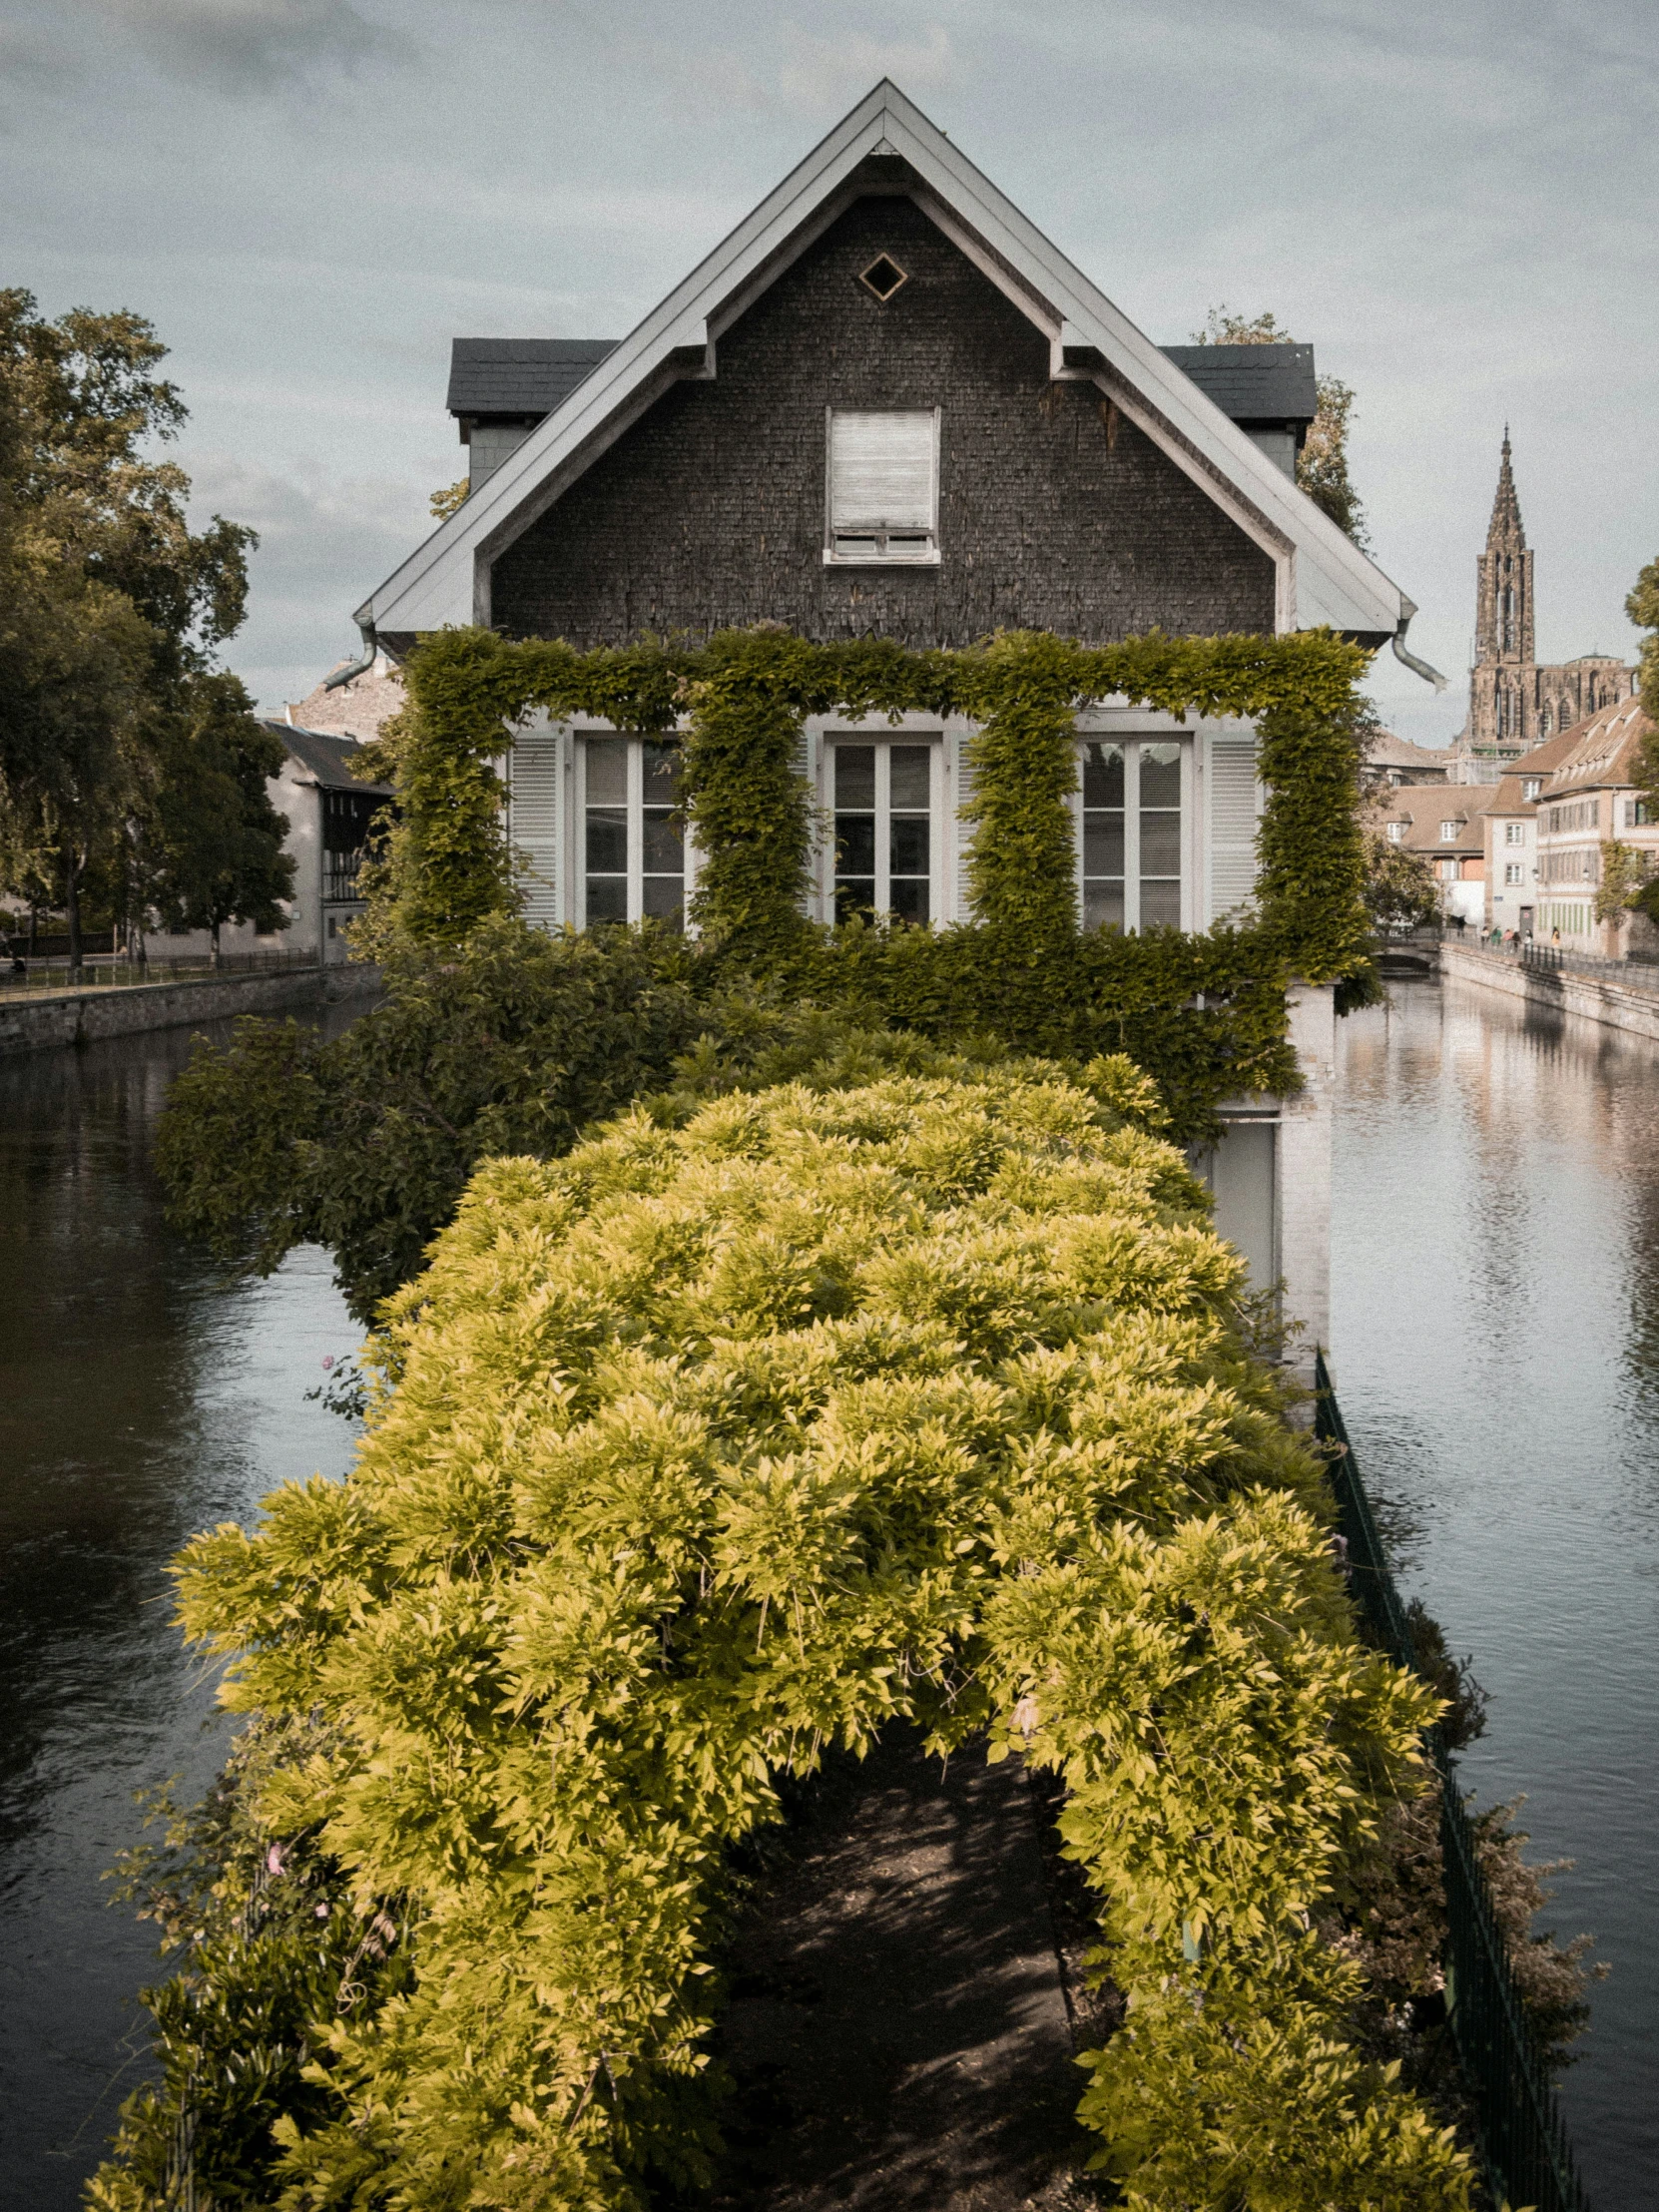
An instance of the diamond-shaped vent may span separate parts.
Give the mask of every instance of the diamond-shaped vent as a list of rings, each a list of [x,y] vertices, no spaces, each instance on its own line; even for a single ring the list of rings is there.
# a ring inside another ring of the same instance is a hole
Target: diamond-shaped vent
[[[883,302],[890,298],[907,279],[907,275],[890,257],[882,255],[860,274],[860,280],[874,296]]]

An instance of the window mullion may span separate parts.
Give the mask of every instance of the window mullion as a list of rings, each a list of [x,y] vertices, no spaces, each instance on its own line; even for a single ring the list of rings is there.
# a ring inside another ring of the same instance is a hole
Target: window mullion
[[[890,745],[879,741],[875,747],[874,815],[875,836],[875,908],[878,913],[890,911],[891,896],[890,875]]]
[[[1124,748],[1124,932],[1138,931],[1140,924],[1140,747],[1137,741],[1125,740]]]

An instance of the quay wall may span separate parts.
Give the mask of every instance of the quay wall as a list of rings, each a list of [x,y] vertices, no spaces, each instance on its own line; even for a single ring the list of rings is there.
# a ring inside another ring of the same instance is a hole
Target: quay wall
[[[1573,1014],[1659,1042],[1659,988],[1630,984],[1605,976],[1525,966],[1511,956],[1442,941],[1439,950],[1439,973],[1504,993],[1530,1004]]]
[[[378,972],[366,968],[345,974],[317,967],[287,969],[272,975],[246,974],[126,986],[98,986],[0,998],[0,1056],[251,1014],[269,1013],[337,999],[376,987]]]

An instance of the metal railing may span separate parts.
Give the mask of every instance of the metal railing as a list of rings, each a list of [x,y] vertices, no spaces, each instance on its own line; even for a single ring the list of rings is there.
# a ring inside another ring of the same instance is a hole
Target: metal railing
[[[223,955],[216,967],[209,954],[138,960],[107,954],[87,956],[77,972],[65,956],[0,963],[0,998],[28,994],[126,988],[186,980],[207,980],[313,969],[321,964],[317,951],[277,949],[270,951]]]
[[[1453,1762],[1435,1729],[1426,1740],[1440,1778],[1440,1823],[1447,1924],[1445,1964],[1448,2017],[1473,2111],[1489,2187],[1498,2206],[1534,2206],[1537,2212],[1590,2212],[1548,2074],[1524,2015]],[[1316,1359],[1316,1436],[1330,1448],[1332,1476],[1355,1594],[1378,1640],[1396,1662],[1415,1670],[1417,1663],[1406,1613],[1398,1594],[1322,1353]]]

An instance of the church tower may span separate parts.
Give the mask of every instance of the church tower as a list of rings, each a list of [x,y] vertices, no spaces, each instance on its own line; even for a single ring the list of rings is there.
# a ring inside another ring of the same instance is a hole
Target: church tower
[[[1535,692],[1533,554],[1527,545],[1512,472],[1510,439],[1506,425],[1502,444],[1499,474],[1485,548],[1477,560],[1475,659],[1471,680],[1468,743],[1483,754],[1488,748],[1498,757],[1516,755],[1535,742]]]

